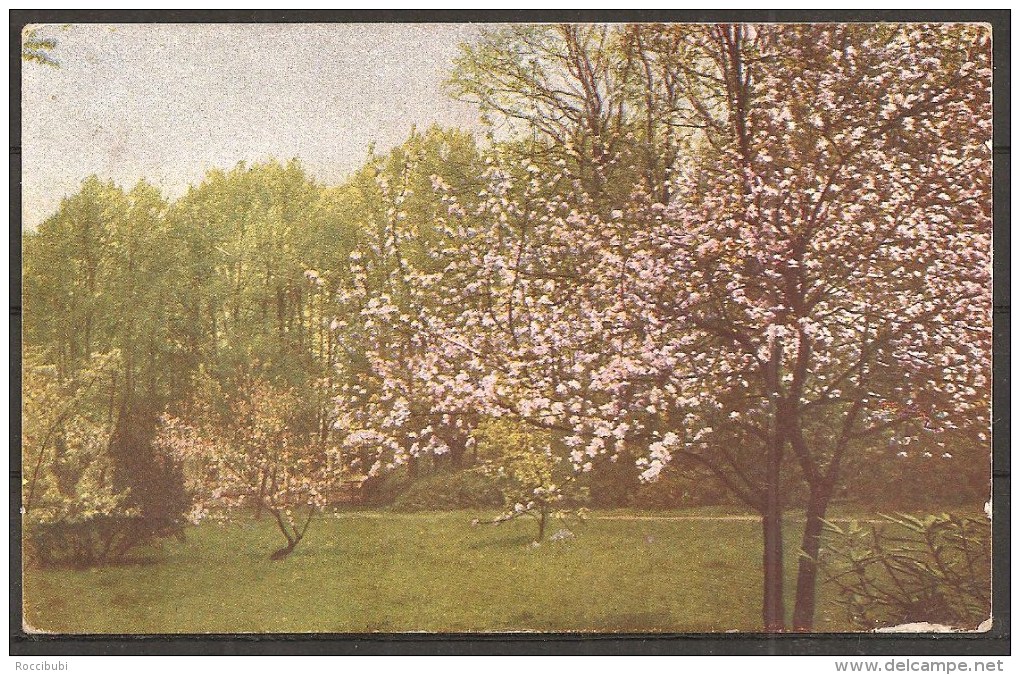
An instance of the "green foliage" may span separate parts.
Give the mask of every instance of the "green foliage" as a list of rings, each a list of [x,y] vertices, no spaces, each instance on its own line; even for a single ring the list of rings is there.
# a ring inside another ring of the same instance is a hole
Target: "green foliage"
[[[39,350],[26,350],[23,370],[22,456],[24,469],[22,491],[26,556],[29,563],[85,567],[123,558],[130,550],[157,537],[179,532],[180,514],[188,507],[179,476],[166,476],[175,469],[167,463],[158,471],[151,465],[156,455],[151,445],[136,443],[123,435],[125,429],[136,429],[113,411],[117,381],[124,375],[119,353],[96,355],[71,378],[59,378],[56,367],[45,363]]]
[[[479,470],[470,469],[451,472],[446,472],[422,478],[411,483],[393,502],[393,508],[398,511],[439,511],[472,508],[489,508],[498,507],[503,504],[503,496],[499,482]]]
[[[46,568],[56,568],[95,569],[114,563],[132,560],[140,546],[152,544],[157,538],[152,531],[151,522],[138,516],[105,515],[74,522],[38,522],[27,520],[24,525],[24,549],[26,564]],[[183,530],[174,529],[159,533],[183,539]]]
[[[172,237],[163,220],[166,204],[156,189],[142,181],[129,192],[93,176],[84,181],[78,193],[62,201],[61,208],[34,232],[25,232],[24,253],[25,344],[45,348],[61,377],[73,376],[94,354],[120,350],[124,373],[119,395],[126,397],[159,396],[179,381],[166,362],[175,361],[181,350],[171,322],[174,292],[179,286],[181,270],[174,263]]]
[[[323,315],[328,298],[325,281],[333,279],[323,259],[323,247],[311,245],[320,226],[319,213],[321,191],[296,161],[284,165],[274,162],[249,166],[243,163],[228,171],[211,171],[203,182],[175,203],[166,218],[181,245],[179,266],[186,279],[178,292],[181,319],[178,325],[187,344],[189,362],[206,365],[216,376],[228,377],[240,367],[257,365],[257,371],[283,384],[300,385],[323,373],[320,350],[328,351]],[[342,245],[333,254],[344,255]]]
[[[61,392],[56,409],[75,408],[76,432],[83,433],[100,423],[102,438],[92,439],[105,463],[101,475],[115,493],[122,495],[121,506],[132,513],[132,519],[121,518],[117,527],[98,528],[117,532],[117,544],[101,544],[109,550],[101,556],[82,552],[78,565],[94,558],[120,554],[150,538],[170,534],[178,529],[188,505],[179,471],[152,443],[158,415],[182,390],[187,381],[184,346],[175,328],[174,296],[181,285],[173,238],[165,220],[167,204],[158,191],[143,181],[127,192],[94,176],[83,181],[80,191],[63,201],[59,210],[35,231],[25,233],[24,271],[25,345],[48,369]],[[90,401],[81,401],[73,391],[85,382],[92,393]],[[63,549],[90,550],[89,537],[75,535],[82,545]],[[26,474],[32,461],[24,454]],[[26,502],[27,510],[38,505]]]
[[[921,621],[972,629],[990,616],[990,524],[988,519],[942,514],[919,518],[907,515],[885,518],[886,523],[867,526],[854,521],[843,527],[828,522],[819,561],[825,582],[836,589],[835,601],[844,608],[853,625],[865,629]]]
[[[57,40],[40,36],[38,27],[25,27],[22,33],[21,57],[23,61],[35,63],[53,67],[59,67],[59,62],[52,55],[53,50],[57,47]]]
[[[500,482],[506,505],[511,507],[530,501],[536,491],[555,493],[558,484],[568,483],[573,479],[574,472],[569,462],[553,453],[551,434],[533,428],[523,423],[505,418],[487,420],[480,424],[473,434],[485,471]]]
[[[585,518],[589,490],[577,481],[578,473],[567,459],[554,451],[552,433],[535,429],[515,420],[504,418],[486,420],[477,427],[473,434],[479,455],[483,459],[482,470],[498,482],[506,511],[493,522],[500,523],[526,516],[534,517],[538,522],[537,542],[543,540],[550,515],[561,518],[571,515],[581,519]]]
[[[76,378],[59,379],[54,367],[42,362],[39,351],[29,350],[24,354],[23,381],[22,453],[24,465],[22,491],[22,507],[28,521],[43,523],[81,523],[105,516],[129,514],[126,505],[127,492],[115,485],[113,459],[109,451],[113,427],[106,400],[118,370],[118,354],[97,356]]]

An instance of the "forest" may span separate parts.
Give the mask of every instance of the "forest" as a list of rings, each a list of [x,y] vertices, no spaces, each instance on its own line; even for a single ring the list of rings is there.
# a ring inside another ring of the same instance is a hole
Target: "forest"
[[[533,520],[526,541],[549,547],[551,537],[584,539],[583,522],[604,513],[664,513],[700,508],[752,514],[756,527],[741,534],[756,546],[758,631],[813,630],[823,583],[869,626],[914,618],[976,624],[988,616],[987,519],[935,513],[977,514],[989,499],[991,400],[991,34],[980,24],[564,25],[491,27],[462,48],[446,84],[449,96],[476,104],[488,132],[415,126],[397,148],[367,148],[363,166],[338,186],[319,183],[296,158],[218,168],[174,199],[143,179],[128,187],[91,175],[38,228],[22,230],[22,506],[26,569],[102,568],[215,523],[264,522],[276,534],[259,556],[288,565],[338,510],[401,514],[469,510],[475,526]],[[947,547],[986,559],[967,574],[926,580],[901,617],[875,613],[891,605],[870,576],[854,586],[822,563],[840,539],[866,535],[834,524],[833,512],[898,514],[887,525],[950,538]]]

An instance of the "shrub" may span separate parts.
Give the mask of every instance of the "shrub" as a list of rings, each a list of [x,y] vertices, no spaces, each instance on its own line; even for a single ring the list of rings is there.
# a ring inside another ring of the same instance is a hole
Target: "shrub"
[[[407,465],[399,465],[391,470],[380,473],[374,476],[369,476],[362,485],[361,492],[362,503],[367,506],[391,506],[399,496],[410,487],[413,481]]]
[[[122,536],[133,545],[140,545],[155,539],[173,535],[180,536],[187,520],[186,515],[192,507],[191,497],[186,490],[184,477],[181,467],[156,441],[158,417],[146,404],[137,402],[122,409],[110,440],[109,451],[114,467],[114,485],[126,493],[124,505],[138,517],[120,520],[120,527],[125,530]]]
[[[139,516],[123,515],[96,515],[87,519],[68,522],[46,522],[27,520],[24,524],[24,554],[26,564],[47,567],[56,566],[82,569],[127,559],[130,552],[140,546],[152,543],[162,537],[173,535],[183,538],[183,530],[179,527],[167,528],[155,531],[152,522]]]
[[[856,462],[849,464],[842,473],[843,487],[839,496],[843,500],[891,511],[905,511],[954,508],[988,499],[990,476],[987,458],[988,448],[984,445],[969,444],[949,445],[945,449],[930,443],[926,445],[912,444],[900,453],[901,445],[879,453],[872,453]],[[944,488],[949,484],[954,486],[951,491]]]
[[[622,452],[615,460],[609,456],[601,455],[592,459],[593,469],[580,477],[580,484],[587,488],[591,506],[604,508],[623,507],[628,506],[642,486],[639,476],[640,472],[635,464],[635,458]]]
[[[111,450],[114,422],[108,403],[114,396],[120,361],[117,353],[93,355],[87,366],[74,376],[62,376],[56,367],[45,362],[40,352],[27,350],[23,367],[22,459],[23,463],[22,501],[21,509],[26,564],[66,564],[83,567],[104,562],[123,555],[138,539],[130,533],[139,514],[131,503],[131,489],[116,480],[119,468]]]
[[[913,622],[927,622],[973,629],[990,616],[990,525],[987,519],[942,514],[921,519],[909,516],[885,517],[885,523],[865,526],[853,521],[845,529],[828,522],[819,560],[823,579],[836,590],[836,602],[841,605],[854,625],[867,629]]]
[[[497,482],[505,512],[490,522],[497,524],[522,517],[534,517],[538,524],[535,542],[542,541],[550,517],[561,519],[572,515],[583,521],[587,509],[581,505],[589,502],[588,488],[577,479],[581,475],[576,467],[560,453],[552,434],[510,419],[490,419],[479,425],[474,432],[479,456],[483,459],[481,470]]]
[[[687,507],[724,505],[735,503],[735,498],[715,479],[707,475],[694,477],[681,471],[675,467],[667,465],[660,473],[656,480],[640,485],[631,498],[630,505],[640,508],[655,509],[666,509]]]
[[[484,508],[499,507],[504,501],[498,485],[494,479],[477,470],[463,470],[454,472],[432,475],[411,482],[407,488],[392,501],[394,509],[401,511],[449,510],[471,508]]]

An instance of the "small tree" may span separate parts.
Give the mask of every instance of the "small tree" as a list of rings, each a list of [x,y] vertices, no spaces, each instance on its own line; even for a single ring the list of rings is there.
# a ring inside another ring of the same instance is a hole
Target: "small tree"
[[[763,625],[767,631],[812,630],[816,595],[816,556],[828,507],[851,462],[884,452],[890,437],[905,445],[922,436],[954,437],[964,425],[988,429],[990,358],[990,35],[982,26],[919,25],[875,26],[682,25],[649,27],[633,37],[634,63],[663,64],[674,121],[691,132],[665,186],[639,185],[620,200],[597,181],[576,181],[570,192],[558,183],[556,169],[498,167],[480,213],[454,208],[449,213],[469,234],[459,255],[450,254],[442,279],[460,316],[427,319],[437,352],[459,351],[469,372],[448,374],[450,396],[473,384],[478,399],[567,434],[563,442],[589,457],[647,447],[647,479],[671,461],[706,470],[762,517]],[[534,51],[534,36],[506,34],[483,50],[467,50],[467,93],[557,147],[602,156],[537,120],[525,111],[549,107],[542,62],[506,95],[503,63]],[[785,611],[783,512],[798,502],[806,511],[792,622]],[[606,149],[612,127],[565,116],[556,118]],[[806,488],[796,502],[786,488],[792,472]],[[647,76],[650,111],[660,87]],[[974,458],[988,452],[984,441],[966,449]]]
[[[561,518],[570,515],[583,519],[586,510],[579,506],[587,497],[586,490],[575,482],[577,475],[569,461],[553,452],[550,434],[532,429],[507,419],[497,419],[483,422],[475,432],[473,437],[477,443],[479,455],[484,458],[482,471],[499,479],[506,511],[491,522],[498,524],[524,516],[536,518],[538,526],[535,542],[543,541],[550,516]]]
[[[234,393],[228,394],[218,382],[203,376],[189,415],[190,424],[174,417],[165,418],[160,440],[183,462],[189,486],[195,497],[191,518],[196,523],[207,516],[222,517],[240,506],[251,506],[270,513],[287,544],[272,554],[270,559],[279,560],[288,556],[304,538],[313,519],[325,503],[325,494],[329,487],[338,483],[342,475],[340,455],[324,445],[315,434],[301,433],[299,399],[292,389],[275,386],[263,380],[243,376]]]

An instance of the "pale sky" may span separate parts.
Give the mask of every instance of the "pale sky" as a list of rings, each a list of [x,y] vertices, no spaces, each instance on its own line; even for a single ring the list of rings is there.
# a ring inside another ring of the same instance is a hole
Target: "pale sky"
[[[74,193],[83,179],[93,173],[128,188],[144,177],[175,198],[190,184],[197,184],[211,167],[230,168],[239,161],[299,158],[312,175],[325,184],[337,184],[363,163],[370,142],[382,151],[405,140],[413,123],[422,129],[433,123],[479,130],[476,108],[447,98],[442,89],[460,43],[476,37],[478,28],[468,24],[80,24],[66,27],[44,26],[38,36],[55,38],[60,69],[30,62],[23,65],[22,137],[24,226],[35,227],[58,208],[61,198]]]

